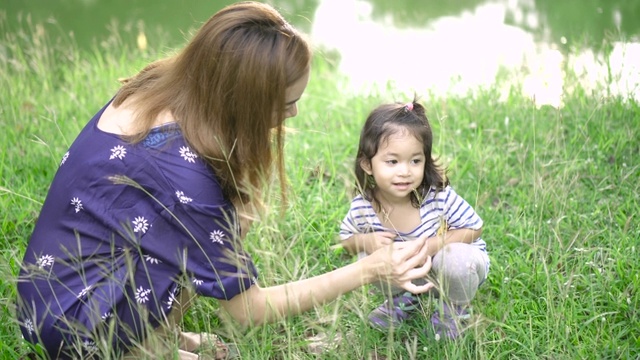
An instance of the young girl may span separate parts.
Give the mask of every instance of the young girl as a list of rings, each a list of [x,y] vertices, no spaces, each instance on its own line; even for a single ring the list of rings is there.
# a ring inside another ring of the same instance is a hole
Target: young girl
[[[441,307],[430,317],[436,336],[459,337],[458,322],[469,317],[467,307],[475,295],[477,288],[486,278],[490,266],[485,242],[480,238],[483,222],[470,205],[450,187],[444,171],[437,165],[432,157],[432,133],[423,106],[415,101],[405,104],[384,104],[373,110],[368,117],[362,130],[355,165],[357,196],[352,200],[350,209],[341,224],[340,237],[346,250],[363,257],[390,243],[426,238],[428,253],[432,257],[432,275],[429,280],[434,282],[445,300]],[[369,320],[374,327],[386,329],[392,326],[396,327],[411,315],[417,313],[418,299],[414,294],[391,288],[392,298],[370,313]]]

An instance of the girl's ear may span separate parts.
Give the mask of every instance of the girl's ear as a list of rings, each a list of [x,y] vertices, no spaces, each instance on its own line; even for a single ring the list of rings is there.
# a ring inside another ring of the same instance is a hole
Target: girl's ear
[[[365,173],[369,175],[373,175],[372,174],[371,164],[369,160],[361,160],[360,162],[360,166]]]

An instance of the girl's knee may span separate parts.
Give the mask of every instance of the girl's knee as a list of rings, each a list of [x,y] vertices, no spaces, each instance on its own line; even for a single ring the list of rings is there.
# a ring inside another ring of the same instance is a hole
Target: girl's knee
[[[465,243],[452,243],[446,245],[436,253],[433,259],[433,266],[435,267],[440,264],[451,263],[455,263],[463,260],[467,258],[469,253],[473,251],[473,246]]]
[[[444,278],[462,280],[470,277],[485,277],[484,270],[485,266],[484,261],[479,254],[479,249],[472,245],[464,243],[452,243],[444,246],[433,258],[433,267],[434,271]]]

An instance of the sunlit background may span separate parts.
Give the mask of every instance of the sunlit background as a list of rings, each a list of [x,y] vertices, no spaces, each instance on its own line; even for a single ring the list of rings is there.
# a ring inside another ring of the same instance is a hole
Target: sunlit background
[[[631,96],[640,102],[640,1],[632,0],[461,0],[457,1],[413,0],[284,0],[268,2],[275,6],[293,23],[309,35],[318,51],[337,54],[337,66],[349,81],[341,85],[344,92],[367,93],[393,88],[398,93],[472,94],[477,89],[496,86],[504,92],[518,91],[532,98],[539,105],[562,106],[562,95],[571,92],[576,80],[588,91],[603,96],[616,95]],[[216,11],[233,1],[178,0],[174,1],[125,0],[100,1],[96,0],[4,0],[0,5],[2,31],[8,31],[24,23],[44,23],[43,31],[49,32],[51,37],[72,38],[81,48],[100,48],[100,42],[117,30],[124,40],[142,49],[155,44],[160,36],[171,39],[170,44],[182,45],[191,31]]]
[[[325,0],[320,3],[315,13],[311,34],[318,44],[338,50],[341,56],[340,69],[352,79],[353,88],[365,91],[375,84],[393,83],[401,89],[428,89],[442,93],[465,93],[479,87],[493,86],[499,71],[507,72],[514,81],[505,86],[519,86],[522,92],[534,98],[539,105],[561,106],[563,93],[568,90],[564,83],[565,69],[573,69],[582,85],[589,89],[606,91],[612,94],[633,94],[640,100],[640,44],[637,37],[623,42],[612,37],[606,54],[604,49],[595,49],[579,43],[575,49],[563,49],[568,40],[563,36],[557,39],[549,31],[547,20],[536,11],[534,0],[484,2],[462,10],[458,14],[442,16],[426,21],[420,26],[416,24],[395,25],[396,18],[389,16],[374,17],[374,5],[368,1],[350,0]],[[619,32],[622,15],[615,11],[611,13],[615,31]]]

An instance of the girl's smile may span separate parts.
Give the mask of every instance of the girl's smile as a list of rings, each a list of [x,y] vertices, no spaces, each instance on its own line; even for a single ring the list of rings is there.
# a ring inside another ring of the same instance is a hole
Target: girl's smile
[[[373,176],[376,184],[376,191],[381,197],[390,201],[408,200],[411,192],[421,184],[424,176],[425,156],[423,150],[423,144],[415,136],[405,129],[397,129],[397,132],[382,141],[375,156],[371,160],[370,164],[362,164],[364,171],[368,174]]]
[[[402,191],[406,190],[410,188],[413,189],[413,187],[411,187],[412,183],[410,182],[404,182],[402,183],[393,183],[394,187],[398,188],[398,190]]]

